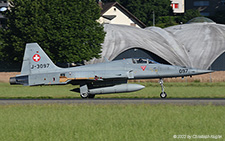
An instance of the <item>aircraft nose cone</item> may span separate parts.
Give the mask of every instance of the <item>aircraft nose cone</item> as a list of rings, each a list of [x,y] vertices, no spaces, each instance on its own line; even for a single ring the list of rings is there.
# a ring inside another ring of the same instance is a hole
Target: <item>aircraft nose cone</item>
[[[206,70],[196,69],[192,69],[191,68],[190,73],[194,75],[197,74],[202,74],[214,72],[213,70]]]

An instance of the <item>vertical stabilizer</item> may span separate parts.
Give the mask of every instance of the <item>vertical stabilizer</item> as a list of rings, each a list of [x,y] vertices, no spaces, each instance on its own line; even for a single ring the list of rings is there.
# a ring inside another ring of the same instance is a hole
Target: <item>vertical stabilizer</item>
[[[45,73],[59,69],[51,60],[47,55],[37,43],[27,43],[26,46],[23,61],[21,72],[21,75],[30,74],[41,73]]]

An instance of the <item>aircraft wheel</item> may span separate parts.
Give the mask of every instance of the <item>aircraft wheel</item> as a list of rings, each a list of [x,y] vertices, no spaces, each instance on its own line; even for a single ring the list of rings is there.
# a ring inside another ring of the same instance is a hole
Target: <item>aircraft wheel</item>
[[[94,94],[90,94],[89,93],[88,98],[92,99],[96,96]]]
[[[81,98],[85,99],[89,97],[89,94],[87,93],[83,93],[79,95],[81,96]]]
[[[166,98],[167,96],[166,92],[162,92],[160,95],[161,98]]]

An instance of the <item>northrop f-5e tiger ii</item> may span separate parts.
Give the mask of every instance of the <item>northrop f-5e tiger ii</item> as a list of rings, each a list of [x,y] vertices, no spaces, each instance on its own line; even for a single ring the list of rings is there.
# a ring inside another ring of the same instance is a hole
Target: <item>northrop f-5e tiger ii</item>
[[[161,64],[148,59],[138,58],[134,58],[112,61],[107,61],[103,63],[93,64],[87,65],[68,68],[61,68],[56,66],[50,59],[47,55],[37,43],[28,43],[26,45],[21,72],[21,74],[10,78],[10,84],[20,84],[29,86],[46,85],[54,85],[65,84],[80,85],[79,91],[82,98],[94,98],[98,94],[102,94],[117,93],[137,91],[142,89],[146,87],[139,84],[129,84],[127,80],[142,79],[149,79],[158,78],[162,89],[160,96],[162,98],[166,98],[167,94],[164,90],[163,82],[163,78],[181,77],[188,76],[203,74],[213,72],[210,70],[204,70],[168,65]]]

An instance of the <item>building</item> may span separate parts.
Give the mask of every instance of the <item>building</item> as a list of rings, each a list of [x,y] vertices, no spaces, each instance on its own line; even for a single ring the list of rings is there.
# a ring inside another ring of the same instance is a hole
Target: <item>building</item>
[[[199,10],[201,15],[206,16],[212,16],[214,15],[216,11],[225,10],[225,0],[185,0],[185,6],[186,10],[191,9],[197,9]]]
[[[143,23],[136,17],[132,14],[125,8],[117,2],[103,3],[100,0],[98,3],[102,10],[101,11],[101,16],[98,22],[102,24],[116,24],[127,25],[141,28],[145,28],[147,26]]]
[[[173,9],[173,13],[176,14],[184,13],[185,11],[185,5],[184,0],[171,0],[171,6]]]

